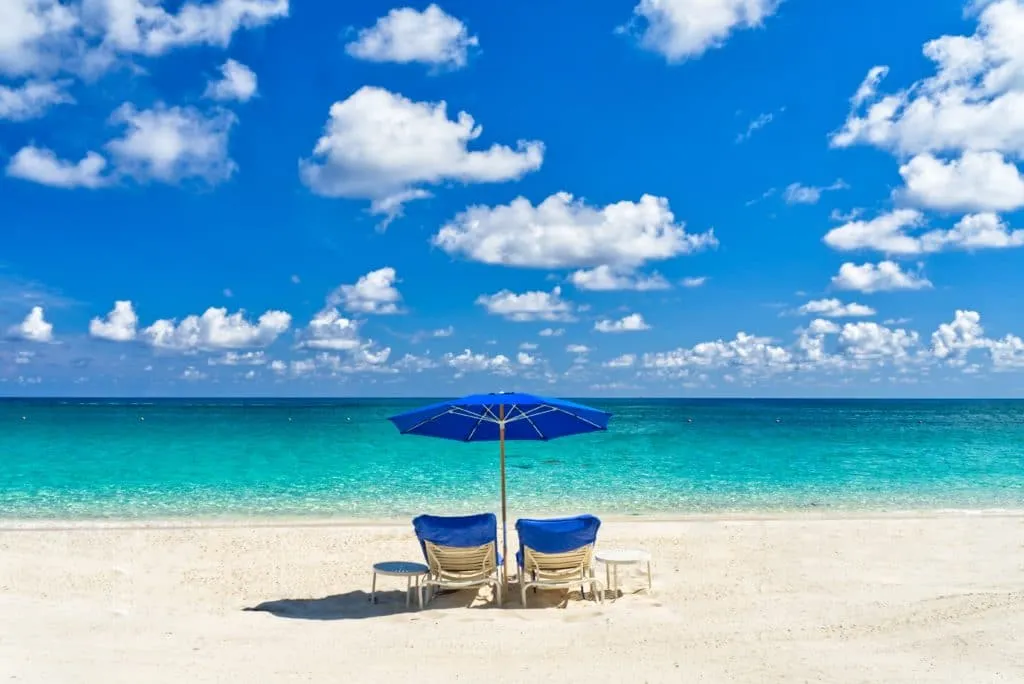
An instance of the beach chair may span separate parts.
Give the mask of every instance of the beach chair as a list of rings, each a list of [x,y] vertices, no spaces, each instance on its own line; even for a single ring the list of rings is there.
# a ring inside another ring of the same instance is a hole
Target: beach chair
[[[437,589],[461,589],[482,586],[494,586],[496,604],[501,605],[503,581],[501,556],[497,549],[497,520],[493,513],[465,516],[444,516],[422,515],[413,520],[413,527],[418,538],[429,570],[425,585],[428,602]]]
[[[527,606],[527,589],[570,589],[578,587],[582,594],[584,586],[589,585],[594,599],[600,602],[603,585],[596,579],[593,564],[593,552],[600,520],[593,515],[582,515],[577,517],[543,520],[521,519],[516,522],[516,528],[520,541],[520,549],[517,554],[522,606]]]

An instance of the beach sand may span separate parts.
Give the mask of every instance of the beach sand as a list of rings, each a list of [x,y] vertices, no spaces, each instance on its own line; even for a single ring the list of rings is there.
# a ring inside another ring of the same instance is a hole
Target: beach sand
[[[488,682],[1024,682],[1024,515],[1016,514],[914,514],[864,517],[792,516],[743,519],[609,520],[600,531],[600,546],[648,548],[654,556],[654,592],[635,591],[646,584],[639,570],[623,573],[624,595],[601,605],[551,592],[524,611],[515,592],[503,608],[491,608],[486,591],[444,595],[423,611],[405,608],[402,578],[381,578],[381,603],[368,603],[371,562],[420,557],[409,523],[252,523],[59,525],[0,524],[0,680],[27,682]]]

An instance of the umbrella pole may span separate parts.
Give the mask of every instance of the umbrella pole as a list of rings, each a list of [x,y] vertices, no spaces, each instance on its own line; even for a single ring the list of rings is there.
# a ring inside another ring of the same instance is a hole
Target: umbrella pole
[[[499,407],[499,443],[500,455],[501,499],[502,527],[503,531],[502,538],[503,549],[502,558],[503,566],[502,568],[506,591],[508,586],[508,581],[507,520],[506,485],[505,442],[504,405],[502,403]]]

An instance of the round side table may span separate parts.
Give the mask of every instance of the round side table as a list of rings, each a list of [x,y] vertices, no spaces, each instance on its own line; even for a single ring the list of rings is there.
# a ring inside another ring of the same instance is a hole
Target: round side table
[[[421,563],[402,561],[389,561],[374,564],[371,591],[369,599],[371,603],[376,603],[376,584],[378,575],[403,577],[407,578],[406,601],[406,607],[410,606],[413,588],[415,589],[419,608],[423,608],[423,594],[421,584],[421,578],[427,575],[429,571],[428,567]]]
[[[595,555],[596,560],[605,564],[606,572],[606,580],[609,590],[616,592],[618,588],[618,566],[623,565],[637,565],[646,564],[648,584],[648,591],[652,590],[651,563],[651,556],[649,552],[636,549],[599,550]]]

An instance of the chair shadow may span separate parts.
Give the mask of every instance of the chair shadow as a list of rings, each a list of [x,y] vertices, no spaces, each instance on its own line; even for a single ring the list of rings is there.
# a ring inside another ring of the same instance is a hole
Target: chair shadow
[[[371,604],[368,592],[357,590],[318,598],[289,598],[266,601],[254,606],[242,608],[245,612],[265,612],[281,618],[322,621],[371,619],[399,614],[420,612],[414,595],[410,605],[406,607],[406,592],[398,590],[376,592],[376,601]],[[439,592],[424,606],[424,610],[435,610],[453,608],[487,607],[493,604],[489,594],[472,590]]]

